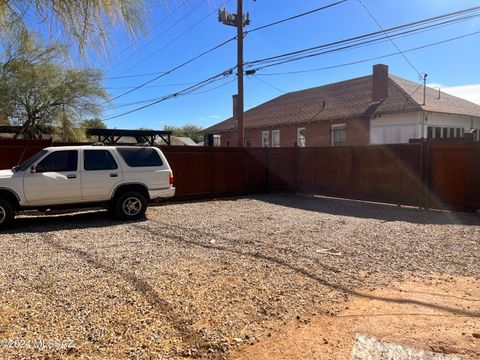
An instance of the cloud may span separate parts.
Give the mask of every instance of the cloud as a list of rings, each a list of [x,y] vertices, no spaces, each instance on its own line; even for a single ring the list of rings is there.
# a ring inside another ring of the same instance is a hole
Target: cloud
[[[220,115],[210,115],[206,116],[202,116],[197,118],[197,120],[215,120],[222,119],[222,116]]]
[[[469,85],[457,86],[441,88],[443,92],[465,99],[480,105],[480,84],[472,84],[474,85]]]
[[[444,85],[439,83],[428,83],[427,86],[431,88],[436,89],[440,88],[443,89],[444,87]]]

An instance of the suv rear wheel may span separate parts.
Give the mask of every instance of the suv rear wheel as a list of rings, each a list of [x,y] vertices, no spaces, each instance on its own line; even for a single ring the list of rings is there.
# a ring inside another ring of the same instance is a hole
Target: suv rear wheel
[[[128,220],[133,220],[142,218],[146,212],[147,206],[146,198],[141,194],[137,192],[126,192],[117,197],[114,205],[115,207],[117,217],[121,219]]]
[[[10,203],[2,199],[0,199],[0,230],[3,229],[7,228],[12,222],[15,216],[15,213]]]

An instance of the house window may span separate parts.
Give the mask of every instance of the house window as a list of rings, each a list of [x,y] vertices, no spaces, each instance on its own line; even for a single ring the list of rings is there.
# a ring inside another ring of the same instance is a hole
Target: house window
[[[262,131],[261,135],[261,139],[262,147],[270,147],[269,136],[269,131]]]
[[[272,147],[280,147],[280,130],[273,130],[272,133]]]
[[[251,146],[251,138],[245,138],[244,141],[244,145],[246,148],[250,148]]]
[[[213,146],[218,147],[222,146],[221,145],[221,135],[213,135]]]
[[[428,139],[432,139],[433,137],[434,132],[434,128],[432,127],[428,127],[427,132],[427,137]]]
[[[297,146],[300,147],[305,147],[306,145],[306,133],[305,128],[298,128],[297,131]]]
[[[230,147],[231,143],[231,141],[229,140],[225,140],[225,147]]]
[[[442,133],[442,129],[440,127],[436,127],[435,130],[435,138],[441,138],[442,136],[441,137]]]
[[[449,131],[449,137],[454,138],[455,136],[455,130],[454,128],[450,128]]]
[[[338,125],[332,125],[331,132],[331,145],[334,146],[345,146],[346,144],[346,133],[347,129],[345,124],[342,124]]]

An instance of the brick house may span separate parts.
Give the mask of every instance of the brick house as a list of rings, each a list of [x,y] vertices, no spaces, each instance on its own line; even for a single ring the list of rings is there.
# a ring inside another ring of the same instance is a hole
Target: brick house
[[[460,137],[470,132],[478,142],[480,130],[480,106],[463,99],[427,87],[425,93],[425,104],[423,86],[396,76],[389,75],[387,65],[379,64],[373,66],[373,75],[366,76],[314,88],[288,93],[251,109],[244,114],[245,139],[245,147],[344,146],[351,146],[375,144],[408,143],[410,139]],[[237,146],[237,131],[235,117],[235,95],[233,117],[204,130],[206,144],[218,146]]]

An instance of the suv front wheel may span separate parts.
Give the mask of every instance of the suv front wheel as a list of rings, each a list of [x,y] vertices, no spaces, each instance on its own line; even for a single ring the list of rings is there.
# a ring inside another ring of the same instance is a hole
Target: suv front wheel
[[[2,199],[0,199],[0,230],[7,228],[12,222],[15,216],[15,213],[10,203]]]
[[[133,220],[142,218],[145,214],[147,208],[147,204],[146,199],[142,194],[135,192],[127,192],[117,197],[114,205],[115,207],[117,217],[121,219],[128,220]]]

